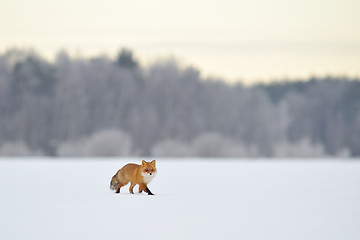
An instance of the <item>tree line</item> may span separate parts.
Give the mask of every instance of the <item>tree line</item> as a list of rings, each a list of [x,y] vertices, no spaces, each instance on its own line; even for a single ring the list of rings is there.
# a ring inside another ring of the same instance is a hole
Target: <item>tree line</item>
[[[184,67],[175,60],[171,59],[156,62],[147,67],[142,66],[130,50],[122,49],[114,59],[104,55],[92,58],[71,57],[64,51],[58,53],[54,61],[49,61],[32,51],[13,49],[0,54],[0,155],[98,156],[189,156],[212,157],[310,157],[336,156],[343,157],[360,155],[360,80],[344,77],[314,77],[304,80],[282,80],[267,84],[244,86],[240,83],[231,85],[222,80],[202,76],[199,70],[190,66]]]

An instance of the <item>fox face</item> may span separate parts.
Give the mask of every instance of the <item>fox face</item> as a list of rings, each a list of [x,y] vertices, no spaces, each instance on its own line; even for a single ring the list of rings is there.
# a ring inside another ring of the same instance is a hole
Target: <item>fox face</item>
[[[149,183],[155,176],[157,172],[156,165],[156,160],[154,160],[151,162],[147,162],[143,160],[142,162],[141,169],[141,174],[144,178],[144,183]]]

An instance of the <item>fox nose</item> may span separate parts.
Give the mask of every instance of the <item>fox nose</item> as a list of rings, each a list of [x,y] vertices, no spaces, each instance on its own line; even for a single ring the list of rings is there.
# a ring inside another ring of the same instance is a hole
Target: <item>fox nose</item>
[[[152,173],[149,174],[152,175]]]

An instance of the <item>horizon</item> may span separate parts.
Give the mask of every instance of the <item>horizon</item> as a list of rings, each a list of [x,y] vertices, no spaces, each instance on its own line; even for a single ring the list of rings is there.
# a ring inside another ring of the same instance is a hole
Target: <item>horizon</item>
[[[280,79],[306,79],[312,76],[346,76],[350,78],[360,78],[360,70],[357,65],[360,61],[360,24],[356,10],[360,7],[360,1],[294,1],[290,2],[275,0],[270,3],[264,0],[248,3],[228,0],[220,2],[194,1],[169,2],[157,0],[151,2],[95,1],[87,3],[67,0],[61,2],[40,0],[33,2],[18,0],[7,2],[1,1],[0,17],[0,34],[2,38],[0,45],[0,53],[10,48],[25,49],[33,49],[46,59],[53,59],[56,53],[65,49],[71,56],[92,57],[104,54],[113,57],[123,47],[133,50],[139,61],[146,66],[158,59],[174,57],[184,64],[193,66],[205,76],[220,78],[229,83],[241,82],[247,85],[271,82]]]
[[[322,75],[310,74],[307,76],[300,76],[294,77],[285,76],[266,79],[260,79],[249,81],[239,79],[235,81],[231,81],[223,76],[216,76],[211,74],[205,74],[203,69],[198,67],[193,64],[185,62],[176,56],[167,56],[155,58],[145,63],[138,57],[138,53],[132,49],[125,47],[120,48],[111,55],[107,53],[102,53],[91,55],[84,55],[78,52],[73,54],[65,49],[60,49],[53,54],[53,56],[47,56],[42,53],[36,49],[32,48],[11,48],[0,51],[0,55],[3,55],[9,52],[14,51],[19,51],[25,53],[27,57],[33,54],[37,57],[50,63],[50,64],[54,64],[58,55],[64,53],[74,60],[79,59],[87,61],[98,57],[105,57],[112,61],[116,61],[116,56],[123,50],[130,50],[133,54],[134,60],[138,62],[140,67],[144,70],[148,69],[155,65],[159,63],[170,61],[174,61],[180,69],[193,68],[198,71],[202,79],[220,81],[230,85],[235,85],[239,84],[245,87],[251,87],[264,84],[265,85],[279,84],[297,82],[305,82],[313,80],[313,79],[318,80],[330,79],[334,80],[341,79],[341,80],[360,81],[360,76],[353,76],[345,74],[324,74]]]

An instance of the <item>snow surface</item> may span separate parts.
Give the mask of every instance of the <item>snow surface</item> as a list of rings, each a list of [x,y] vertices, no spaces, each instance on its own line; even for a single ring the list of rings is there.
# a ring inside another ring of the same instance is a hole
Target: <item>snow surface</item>
[[[144,193],[131,195],[128,190],[129,186],[123,187],[119,196],[109,189],[110,178],[127,162],[141,163],[142,158],[102,159],[19,159],[1,158],[0,166],[0,239],[63,239],[158,239],[266,239],[287,240],[299,239],[303,240],[360,239],[360,161],[354,160],[302,160],[245,160],[233,161],[222,159],[215,160],[197,159],[157,159],[158,175],[148,186],[155,196],[149,196]]]

